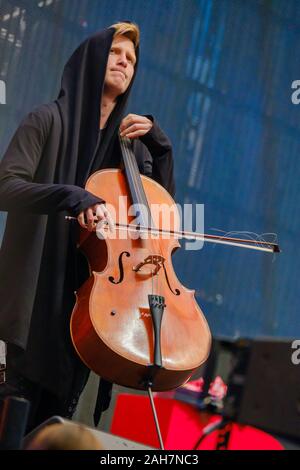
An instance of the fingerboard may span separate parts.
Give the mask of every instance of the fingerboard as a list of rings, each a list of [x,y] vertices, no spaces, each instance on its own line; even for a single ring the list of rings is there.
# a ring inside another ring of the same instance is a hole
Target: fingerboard
[[[128,183],[131,199],[135,207],[136,211],[135,217],[139,217],[140,225],[147,227],[154,226],[151,215],[151,213],[147,198],[144,190],[142,182],[141,177],[135,156],[132,149],[131,140],[125,137],[119,137],[125,172],[126,178]]]

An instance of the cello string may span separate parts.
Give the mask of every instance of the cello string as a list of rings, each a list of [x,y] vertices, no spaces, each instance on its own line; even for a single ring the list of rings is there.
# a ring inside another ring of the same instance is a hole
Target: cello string
[[[127,152],[129,163],[132,169],[136,190],[138,194],[139,203],[141,203],[143,208],[147,210],[147,227],[151,228],[155,228],[154,223],[148,201],[143,187],[142,182],[140,175],[138,166],[134,155],[132,151],[128,150]],[[157,295],[160,292],[159,285],[158,271],[155,275],[156,270],[152,268],[150,272],[151,272],[152,284],[152,293],[154,293],[154,287],[156,290]],[[149,231],[150,237],[146,236],[150,239],[151,253],[151,257],[153,257],[153,251],[162,256],[162,250],[156,239],[154,243],[151,237],[151,233]],[[128,144],[132,143],[129,140]],[[154,276],[157,276],[155,280]]]
[[[130,140],[127,138],[120,138],[121,146],[126,171],[130,173],[130,180],[133,186],[134,193],[131,197],[137,200],[132,200],[133,203],[137,203],[139,205],[138,209],[140,210],[140,216],[142,224],[148,227],[148,223],[145,219],[145,214],[141,207],[142,197],[137,181],[135,177],[135,171],[133,163],[133,159],[130,154],[129,149]],[[153,290],[153,275],[152,270],[150,267],[151,281],[152,292]],[[147,218],[149,219],[149,215]],[[143,240],[143,238],[140,239]]]
[[[138,166],[134,155],[131,148],[129,152],[130,154],[130,163],[133,168],[134,166],[134,176],[137,190],[139,194],[139,198],[143,205],[147,209],[148,220],[150,220],[150,225],[149,230],[150,238],[152,241],[150,229],[156,229],[149,205],[142,182],[140,175]],[[162,253],[161,245],[159,236],[154,238],[154,242],[151,241],[152,246],[155,245],[155,252],[163,258]],[[157,293],[159,289],[159,277],[156,281],[157,287]],[[132,142],[129,140],[129,145]],[[158,276],[158,272],[156,275]]]
[[[125,145],[124,144],[124,148],[127,160],[129,166],[131,171],[132,179],[137,197],[138,197],[138,204],[142,204],[142,206],[146,208],[148,213],[147,215],[148,220],[151,216],[150,211],[147,201],[143,196],[141,188],[141,184],[139,184],[139,182],[137,178],[137,174],[139,171],[134,155],[131,150]],[[128,139],[127,143],[129,146],[130,142],[129,139]],[[145,215],[145,213],[143,210],[143,215]],[[146,222],[145,219],[144,222]]]
[[[151,275],[152,273],[151,278],[151,293],[153,296],[154,292],[154,288],[153,284],[154,284],[153,280],[154,276],[153,273],[153,269],[151,269]]]
[[[131,172],[132,180],[134,187],[138,200],[139,205],[142,204],[142,209],[146,208],[147,212],[147,218],[148,220],[147,227],[151,229],[153,227],[155,230],[154,222],[151,215],[151,211],[149,205],[142,183],[137,163],[134,155],[132,151],[129,146],[132,142],[128,139],[121,138],[122,145],[126,158],[126,162]],[[163,259],[161,246],[159,237],[154,239],[154,244],[150,233],[150,245],[155,248],[154,252],[157,252]],[[156,284],[157,292],[159,294],[159,280],[157,276]],[[154,276],[154,272],[151,268],[151,278],[155,277]],[[143,209],[142,221],[145,219],[145,213]],[[149,225],[149,218],[150,220],[150,228]],[[156,272],[156,277],[158,274]]]
[[[135,168],[134,176],[136,181],[136,185],[139,193],[139,197],[144,207],[146,208],[148,221],[150,221],[149,227],[149,231],[150,239],[151,240],[150,245],[152,245],[152,251],[154,248],[154,253],[159,254],[163,259],[163,253],[161,247],[160,239],[158,235],[158,237],[154,237],[154,242],[151,236],[152,236],[151,229],[155,229],[155,224],[152,215],[150,207],[145,192],[137,163],[134,155],[132,151],[130,153],[130,160]],[[160,292],[159,283],[160,279],[159,275],[159,271],[154,269],[152,276],[156,275],[156,279],[154,279],[156,287],[156,292],[158,293]]]

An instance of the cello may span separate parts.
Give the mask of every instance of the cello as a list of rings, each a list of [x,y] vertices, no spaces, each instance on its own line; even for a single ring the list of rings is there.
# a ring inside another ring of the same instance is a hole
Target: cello
[[[208,358],[211,342],[211,334],[205,318],[195,299],[194,292],[181,284],[172,266],[172,253],[180,246],[176,236],[163,236],[178,232],[180,221],[178,209],[170,194],[155,181],[148,177],[141,175],[129,139],[120,137],[124,169],[106,169],[95,172],[88,178],[85,189],[103,199],[113,215],[114,227],[128,227],[125,235],[120,231],[101,239],[94,233],[81,228],[78,246],[88,260],[91,275],[76,293],[76,302],[72,313],[70,325],[72,342],[82,361],[97,374],[113,383],[135,389],[161,391],[173,389],[188,381],[193,373]],[[154,214],[152,207],[160,210]],[[129,236],[131,225],[134,233]]]

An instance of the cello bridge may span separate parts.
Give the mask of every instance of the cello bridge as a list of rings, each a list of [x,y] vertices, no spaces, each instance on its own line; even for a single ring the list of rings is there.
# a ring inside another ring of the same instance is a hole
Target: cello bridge
[[[155,267],[153,271],[152,272],[153,275],[156,275],[163,265],[165,260],[165,258],[160,255],[150,255],[137,265],[132,268],[134,272],[139,272],[142,268],[143,267],[147,265],[154,265]]]

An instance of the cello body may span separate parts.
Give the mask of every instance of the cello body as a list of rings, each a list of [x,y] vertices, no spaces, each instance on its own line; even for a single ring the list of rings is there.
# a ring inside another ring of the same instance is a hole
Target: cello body
[[[90,268],[90,277],[78,290],[70,324],[72,341],[77,352],[85,364],[98,375],[114,383],[131,388],[146,390],[150,383],[152,390],[160,391],[174,389],[186,382],[197,368],[207,359],[210,349],[211,337],[208,325],[203,314],[194,297],[194,291],[183,286],[178,279],[172,265],[171,254],[180,246],[176,238],[143,239],[139,236],[135,239],[120,231],[116,239],[99,240],[96,233],[81,229],[79,247],[86,257]],[[114,207],[114,222],[129,224],[133,217],[127,215],[131,203],[128,194],[128,183],[123,171],[116,169],[106,169],[97,172],[90,176],[86,185],[87,190],[105,200],[109,207]],[[157,204],[167,211],[176,204],[167,191],[155,181],[145,176],[141,176],[142,185],[150,206]],[[163,312],[159,333],[161,362],[158,366],[154,358],[155,338],[148,297],[150,293],[159,294],[164,300]],[[180,223],[177,207],[170,217],[166,217],[162,209],[156,223],[157,227],[176,231]],[[153,266],[145,261],[151,256],[160,260]]]

